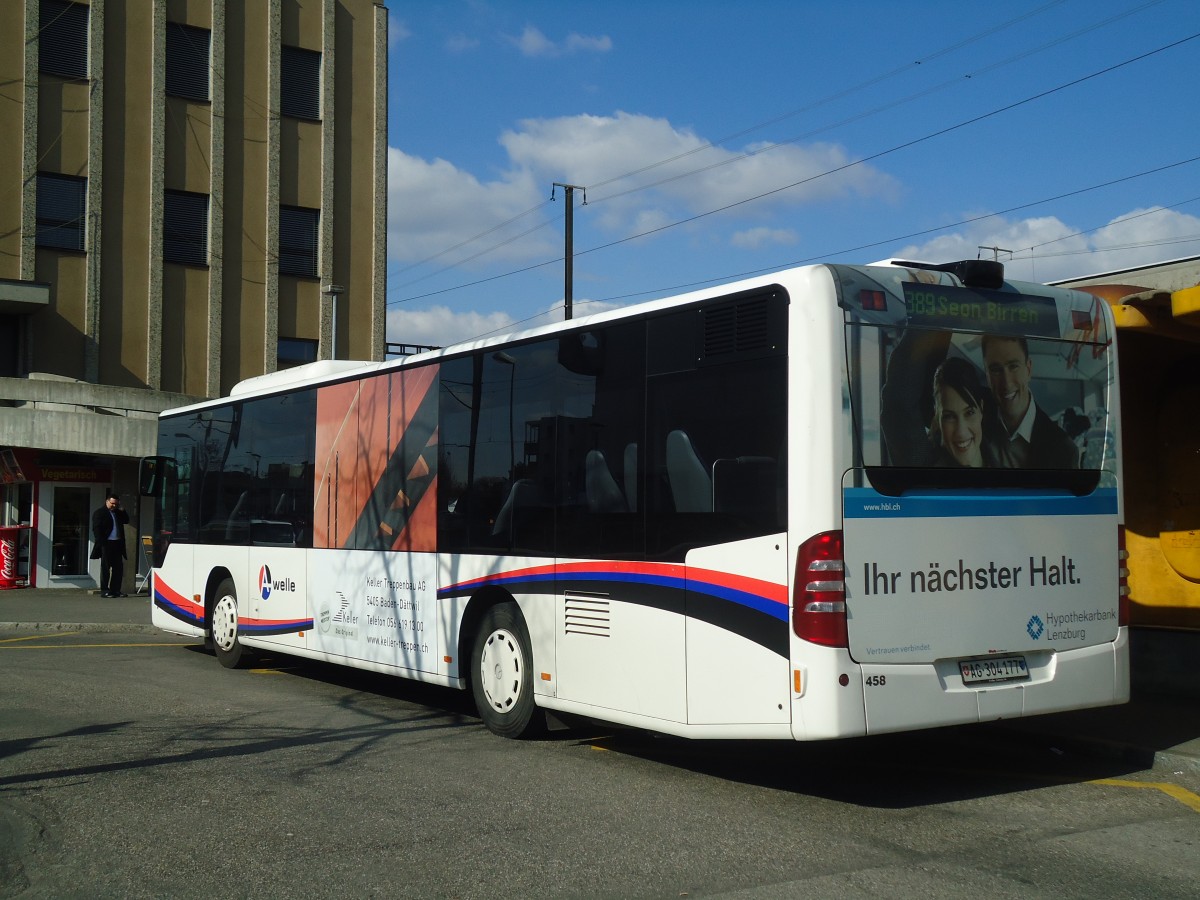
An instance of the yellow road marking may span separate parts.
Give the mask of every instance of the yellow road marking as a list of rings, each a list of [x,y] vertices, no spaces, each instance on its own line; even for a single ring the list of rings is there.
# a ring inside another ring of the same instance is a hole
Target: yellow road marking
[[[1095,779],[1080,781],[1068,777],[1034,773],[1020,773],[997,770],[973,770],[944,768],[938,771],[947,772],[952,771],[966,775],[977,774],[990,775],[1016,779],[1029,779],[1058,785],[1083,784],[1145,789],[1157,789],[1187,806],[1200,814],[1200,795],[1174,784],[1155,782],[1145,782],[1121,779]]]
[[[1174,784],[1164,783],[1143,782],[1120,779],[1097,779],[1090,782],[1094,784],[1121,787],[1159,790],[1190,808],[1195,812],[1200,813],[1200,795]]]
[[[1060,785],[1067,785],[1080,783],[1138,789],[1151,789],[1158,790],[1188,807],[1195,812],[1200,813],[1200,795],[1178,785],[1162,782],[1146,782],[1123,779],[1094,779],[1082,782],[1067,777],[1030,773],[1019,773],[991,770],[946,769],[942,768],[940,772],[954,771],[964,775],[989,775],[1020,779],[1032,779]],[[591,748],[595,751],[610,751],[594,739]]]
[[[11,643],[46,639],[48,635],[42,634],[16,638],[10,638],[0,639],[0,644],[5,643]],[[82,633],[80,632],[55,632],[55,637],[67,636]]]
[[[1174,784],[1157,782],[1145,782],[1122,779],[1095,779],[1080,781],[1069,777],[1037,773],[1026,773],[998,770],[951,768],[944,767],[936,770],[942,773],[953,772],[963,775],[987,775],[1013,779],[1028,779],[1058,785],[1087,784],[1144,789],[1157,789],[1187,806],[1200,814],[1200,795]]]

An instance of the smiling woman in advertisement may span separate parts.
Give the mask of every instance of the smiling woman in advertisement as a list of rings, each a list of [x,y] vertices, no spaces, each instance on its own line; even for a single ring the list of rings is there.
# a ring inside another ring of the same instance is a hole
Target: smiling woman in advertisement
[[[989,391],[985,386],[978,369],[968,359],[950,354],[951,332],[909,328],[905,330],[889,360],[881,401],[881,425],[892,465],[912,467],[1002,467],[1010,464],[1004,449],[1004,432]],[[936,364],[932,377],[927,373]]]
[[[934,427],[930,430],[939,437],[944,456],[955,464],[966,467],[998,466],[1003,464],[999,434],[1000,423],[994,412],[990,396],[974,366],[964,358],[948,357],[938,367],[933,377]]]

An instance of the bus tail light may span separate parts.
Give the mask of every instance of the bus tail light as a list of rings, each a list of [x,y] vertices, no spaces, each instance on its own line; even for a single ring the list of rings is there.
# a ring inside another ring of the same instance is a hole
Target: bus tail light
[[[848,647],[848,638],[845,599],[845,570],[843,552],[843,535],[841,531],[831,531],[814,535],[800,547],[797,558],[793,604],[793,630],[798,637],[820,645],[832,647]]]
[[[872,311],[887,312],[887,305],[886,295],[883,291],[877,290],[864,290],[859,291],[859,299],[861,308],[865,311]]]
[[[1130,621],[1130,590],[1128,584],[1129,569],[1128,564],[1129,554],[1126,547],[1126,530],[1124,525],[1118,525],[1118,583],[1119,587],[1118,606],[1118,626],[1128,626]]]

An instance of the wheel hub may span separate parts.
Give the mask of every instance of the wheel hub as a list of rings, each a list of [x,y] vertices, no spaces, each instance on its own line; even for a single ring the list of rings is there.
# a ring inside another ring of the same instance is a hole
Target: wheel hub
[[[485,643],[480,665],[480,672],[483,691],[490,706],[498,712],[508,712],[514,708],[521,695],[521,682],[524,666],[524,661],[519,642],[509,631],[501,629],[494,632]]]

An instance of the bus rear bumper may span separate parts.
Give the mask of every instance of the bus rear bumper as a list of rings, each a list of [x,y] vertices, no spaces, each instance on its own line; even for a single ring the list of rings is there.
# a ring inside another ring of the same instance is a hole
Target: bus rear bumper
[[[1114,642],[1076,649],[1028,654],[1029,676],[1025,680],[971,685],[963,683],[955,660],[933,665],[862,665],[867,734],[874,734],[1031,716],[1083,708],[1122,704],[1130,699],[1128,628],[1120,628]]]

